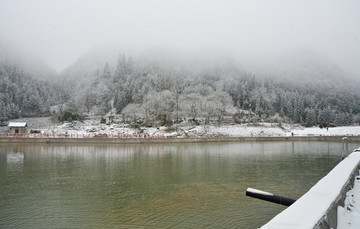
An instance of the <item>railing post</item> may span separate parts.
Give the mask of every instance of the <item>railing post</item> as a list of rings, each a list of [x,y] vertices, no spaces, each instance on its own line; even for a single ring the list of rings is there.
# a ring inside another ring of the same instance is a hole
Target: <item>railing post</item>
[[[347,153],[348,155],[348,139],[347,137],[343,137],[342,140],[342,161],[345,157]],[[345,142],[346,144],[346,152],[344,152],[344,147],[345,149],[344,145],[345,147]]]

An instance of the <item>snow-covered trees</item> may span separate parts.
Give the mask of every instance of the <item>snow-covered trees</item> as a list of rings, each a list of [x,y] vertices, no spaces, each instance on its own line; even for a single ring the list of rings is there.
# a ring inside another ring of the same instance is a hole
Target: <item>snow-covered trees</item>
[[[186,120],[200,124],[221,123],[224,117],[233,116],[236,122],[255,122],[260,121],[293,122],[308,126],[319,125],[349,125],[359,120],[360,112],[360,93],[354,93],[354,90],[347,91],[342,85],[331,86],[331,90],[324,90],[325,85],[319,85],[315,82],[308,84],[296,84],[271,78],[259,78],[255,75],[247,72],[232,63],[193,63],[189,65],[172,63],[156,64],[142,60],[138,61],[124,55],[119,55],[118,61],[113,64],[106,63],[87,80],[60,80],[56,83],[50,84],[34,80],[20,70],[10,66],[0,66],[0,122],[12,118],[43,115],[49,113],[49,107],[55,104],[59,111],[63,111],[71,104],[73,112],[104,115],[110,112],[128,113],[133,121],[147,123],[173,124]],[[322,80],[322,84],[328,83]]]
[[[315,125],[316,123],[317,125],[317,119],[315,110],[312,108],[307,108],[305,111],[305,121],[304,119],[305,126],[310,127]]]
[[[71,99],[74,92],[74,88],[71,82],[67,80],[61,80],[55,84],[54,90],[55,92],[55,98],[58,108],[59,111],[62,112],[64,108],[64,105]]]
[[[49,108],[54,102],[54,98],[53,87],[42,81],[36,80],[16,67],[9,65],[0,65],[0,122],[2,122],[11,119],[22,117],[29,117],[49,115]]]
[[[115,69],[111,70],[105,65],[103,72],[106,77],[99,77],[100,81],[97,87],[101,94],[107,94],[106,98],[98,95],[101,99],[98,103],[103,104],[111,100],[118,113],[124,113],[124,108],[131,104],[138,104],[137,114],[144,123],[156,121],[163,123],[173,123],[186,119],[198,123],[221,122],[225,115],[235,114],[234,110],[239,110],[233,119],[244,121],[272,121],[274,116],[279,121],[283,120],[310,126],[321,124],[333,124],[338,125],[351,124],[352,116],[360,113],[359,96],[342,91],[340,94],[316,89],[316,84],[297,85],[269,78],[257,78],[254,74],[250,74],[234,65],[200,65],[190,69],[185,66],[164,65],[136,62],[130,57],[120,55]],[[91,96],[86,100],[87,110],[94,103]],[[98,86],[102,84],[108,85],[105,87]],[[96,92],[95,87],[91,92]]]

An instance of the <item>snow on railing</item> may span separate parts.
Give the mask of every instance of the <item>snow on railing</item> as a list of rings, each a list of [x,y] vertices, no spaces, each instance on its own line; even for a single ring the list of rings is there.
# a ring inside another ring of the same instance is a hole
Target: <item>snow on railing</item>
[[[1,137],[12,138],[102,138],[121,139],[125,139],[154,138],[167,138],[170,136],[159,135],[139,134],[91,134],[93,133],[85,134],[40,134],[42,133],[34,134],[30,134],[28,133],[24,134],[20,134],[0,133],[0,139]]]

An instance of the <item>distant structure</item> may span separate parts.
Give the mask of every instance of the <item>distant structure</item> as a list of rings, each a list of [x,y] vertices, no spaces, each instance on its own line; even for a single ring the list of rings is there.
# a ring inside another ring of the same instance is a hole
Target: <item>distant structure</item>
[[[109,119],[108,124],[110,124],[114,122],[114,120],[115,116],[113,115],[109,115],[108,118]]]
[[[8,126],[9,126],[10,130],[10,132],[11,134],[26,133],[27,123],[25,122],[10,122]]]

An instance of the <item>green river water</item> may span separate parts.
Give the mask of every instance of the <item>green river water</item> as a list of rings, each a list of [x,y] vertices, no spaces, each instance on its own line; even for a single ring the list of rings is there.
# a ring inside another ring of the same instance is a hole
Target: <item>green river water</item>
[[[240,142],[234,143],[147,144],[127,145],[89,145],[75,144],[71,145],[37,144],[0,144],[0,228],[258,228],[287,207],[244,196],[248,186],[292,198],[298,198],[311,188],[314,184],[331,170],[341,160],[341,142]],[[349,151],[359,147],[359,144],[349,144]]]

